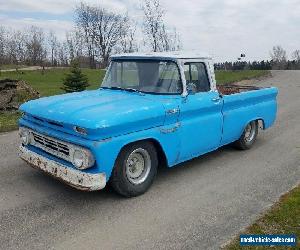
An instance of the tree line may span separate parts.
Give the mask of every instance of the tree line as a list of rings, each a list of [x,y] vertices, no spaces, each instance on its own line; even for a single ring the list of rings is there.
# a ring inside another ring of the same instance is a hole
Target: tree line
[[[174,27],[168,27],[165,23],[165,15],[166,11],[161,4],[159,0],[144,0],[140,3],[143,14],[142,20],[132,20],[127,13],[121,13],[99,6],[90,5],[83,2],[76,6],[75,11],[74,29],[66,33],[65,39],[59,39],[54,32],[46,32],[41,28],[33,26],[23,30],[12,30],[7,27],[0,26],[0,67],[5,64],[24,65],[59,66],[67,66],[75,59],[80,62],[81,66],[93,68],[107,66],[109,56],[113,53],[119,53],[134,52],[143,49],[154,51],[172,51],[181,49],[181,42],[179,34]]]
[[[234,62],[224,62],[215,64],[215,69],[220,70],[273,70],[271,69],[278,70],[300,70],[300,50],[295,50],[291,56],[291,60],[288,60],[286,51],[280,46],[274,46],[271,52],[270,51],[270,56],[271,60],[253,61],[252,62],[248,61],[244,61],[238,60]]]

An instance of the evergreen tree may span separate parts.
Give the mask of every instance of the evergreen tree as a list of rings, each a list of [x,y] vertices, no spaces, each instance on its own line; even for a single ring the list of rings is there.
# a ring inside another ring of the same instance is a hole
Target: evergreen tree
[[[63,80],[63,84],[64,86],[60,89],[62,89],[68,93],[73,92],[77,92],[85,90],[89,85],[87,76],[82,73],[80,67],[79,69],[79,64],[76,60],[71,63],[71,67],[70,71]]]

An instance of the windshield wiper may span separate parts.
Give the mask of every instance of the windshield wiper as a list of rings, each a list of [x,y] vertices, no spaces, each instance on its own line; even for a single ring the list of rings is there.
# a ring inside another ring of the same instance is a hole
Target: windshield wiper
[[[127,91],[132,92],[143,93],[141,91],[133,88],[126,88],[123,90]]]
[[[107,89],[120,90],[125,90],[123,88],[114,86],[108,87],[104,86],[106,87],[102,87],[100,88]]]
[[[125,88],[114,86],[110,86],[112,87],[100,87],[106,89],[121,90],[131,92],[142,93],[142,92],[136,89],[132,88]]]

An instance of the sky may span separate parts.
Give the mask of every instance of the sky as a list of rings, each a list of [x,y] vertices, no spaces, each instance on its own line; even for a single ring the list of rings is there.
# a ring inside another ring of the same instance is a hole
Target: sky
[[[246,54],[246,60],[263,60],[270,59],[270,52],[273,46],[280,45],[287,51],[287,56],[291,57],[293,51],[300,48],[300,0],[284,0],[278,1],[270,0],[160,0],[166,11],[165,20],[168,26],[175,27],[181,37],[184,51],[199,51],[211,54],[216,61],[235,60],[242,53]],[[32,25],[38,26],[55,32],[62,40],[67,31],[72,30],[74,25],[74,7],[79,4],[79,0],[0,0],[0,25],[15,29],[23,29]],[[118,12],[127,12],[134,20],[142,20],[142,13],[140,9],[141,0],[86,0],[85,3],[106,7]]]

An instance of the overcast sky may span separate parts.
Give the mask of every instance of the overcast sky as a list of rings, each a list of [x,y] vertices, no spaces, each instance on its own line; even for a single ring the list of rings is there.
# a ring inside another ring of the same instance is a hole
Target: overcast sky
[[[167,24],[176,28],[180,34],[184,49],[202,51],[210,53],[218,60],[235,60],[241,52],[246,54],[246,59],[251,60],[269,59],[269,52],[274,45],[280,45],[286,50],[289,57],[293,51],[300,48],[300,0],[219,0],[160,0],[166,10],[166,20]],[[55,31],[62,39],[67,31],[73,28],[73,13],[76,5],[80,2],[76,0],[0,0],[0,24],[15,29],[21,29],[27,26],[34,25]],[[136,19],[143,17],[139,8],[141,0],[88,0],[84,2],[104,6],[122,12],[127,10],[130,16]]]

